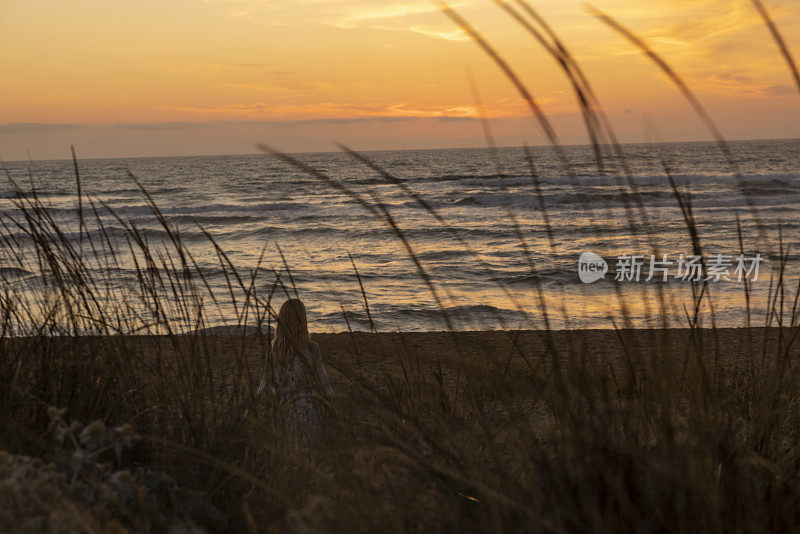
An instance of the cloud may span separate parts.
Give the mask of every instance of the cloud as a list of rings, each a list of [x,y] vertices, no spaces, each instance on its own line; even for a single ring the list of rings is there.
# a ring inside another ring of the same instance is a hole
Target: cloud
[[[401,102],[384,104],[364,102],[359,99],[353,99],[343,102],[328,101],[303,104],[286,103],[281,100],[272,99],[265,101],[241,102],[208,105],[184,105],[165,111],[187,113],[208,118],[214,117],[218,120],[272,120],[284,122],[294,120],[325,119],[349,119],[366,117],[372,119],[376,117],[424,117],[457,116],[477,116],[477,111],[473,105],[423,105],[419,103]],[[493,115],[519,115],[518,106],[504,106],[504,109],[495,109]],[[548,102],[548,98],[541,101]]]
[[[77,129],[97,129],[110,130],[117,129],[129,131],[165,131],[202,130],[232,126],[246,126],[257,127],[261,126],[278,127],[294,127],[322,125],[345,125],[374,122],[386,123],[405,122],[421,120],[453,121],[470,120],[477,120],[473,117],[461,115],[419,115],[409,114],[400,116],[367,115],[356,117],[292,119],[280,120],[221,120],[199,121],[133,122],[70,124],[22,123],[10,123],[0,124],[0,133],[16,134],[21,133],[41,133],[51,131],[67,131]]]
[[[251,68],[263,68],[265,69],[270,67],[268,64],[254,63],[238,62],[236,63],[232,63],[232,66],[238,67]],[[287,73],[282,71],[276,74],[285,74]]]
[[[792,95],[796,94],[798,90],[795,86],[787,85],[774,85],[763,88],[763,90],[767,95],[772,96],[777,96]]]
[[[460,28],[453,30],[447,31],[427,28],[419,26],[410,26],[409,29],[413,32],[422,34],[428,36],[451,41],[469,41],[469,36],[464,33]]]
[[[397,0],[376,6],[375,0],[202,0],[205,4],[209,5],[228,16],[256,21],[261,24],[276,26],[284,26],[301,25],[306,27],[316,25],[347,29],[361,29],[366,28],[397,31],[409,31],[431,37],[449,40],[466,40],[460,30],[453,31],[452,25],[443,22],[437,6],[423,1],[409,1]],[[462,8],[476,4],[475,0],[462,0],[450,4],[454,8]]]
[[[221,123],[223,121],[192,122],[187,121],[172,121],[168,122],[147,122],[137,123],[125,122],[117,123],[113,125],[123,129],[130,130],[182,130],[212,127]]]
[[[356,118],[328,118],[310,119],[288,120],[282,121],[278,120],[260,121],[241,121],[238,123],[256,126],[262,125],[291,127],[295,126],[312,125],[343,125],[360,123],[369,121],[371,117],[360,117]]]
[[[720,80],[727,81],[734,83],[747,84],[752,84],[756,83],[754,79],[750,76],[738,73],[732,72],[724,72],[717,75]]]
[[[216,124],[237,124],[258,126],[260,125],[292,127],[294,126],[317,125],[343,125],[373,122],[388,123],[407,122],[421,120],[454,121],[474,118],[457,115],[439,115],[435,116],[423,115],[414,115],[410,114],[403,116],[387,116],[375,115],[350,118],[320,118],[288,120],[243,121],[216,121]]]
[[[607,11],[642,38],[676,70],[688,85],[697,91],[723,98],[761,98],[788,94],[787,88],[782,86],[788,74],[777,51],[776,46],[751,0],[659,0],[642,4],[640,9]],[[800,31],[797,14],[773,1],[770,11],[783,35],[788,38]],[[616,35],[601,47],[596,47],[592,54],[593,59],[602,60],[605,52],[613,56],[625,57],[641,53],[623,39]]]
[[[705,75],[696,72],[691,80],[691,85],[706,90],[712,91],[718,94],[738,99],[747,98],[763,99],[762,98],[797,94],[797,89],[794,85],[782,84],[775,84],[764,81],[760,81],[752,76],[730,72],[718,74],[712,72]]]
[[[72,130],[82,128],[86,126],[85,124],[53,124],[45,123],[31,122],[29,123],[4,123],[0,124],[0,133],[42,133],[52,131],[57,131]]]
[[[479,121],[480,119],[475,117],[467,116],[440,116],[433,119],[439,122],[462,122]]]
[[[388,20],[402,18],[407,18],[414,15],[437,12],[438,8],[432,5],[419,5],[395,4],[379,8],[369,7],[364,9],[347,12],[333,19],[335,25],[342,28],[355,28],[372,24],[376,22],[384,22]]]

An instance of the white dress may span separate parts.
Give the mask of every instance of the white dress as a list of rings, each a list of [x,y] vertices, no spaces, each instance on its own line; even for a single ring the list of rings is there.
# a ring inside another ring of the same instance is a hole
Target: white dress
[[[307,357],[308,366],[296,355],[291,359],[288,365],[275,367],[269,348],[266,353],[267,369],[272,371],[271,385],[275,388],[279,402],[285,410],[295,415],[297,419],[309,426],[316,426],[319,420],[322,398],[329,398],[331,394],[331,389],[319,348],[315,343],[311,343],[308,348]],[[267,385],[262,381],[259,394]]]

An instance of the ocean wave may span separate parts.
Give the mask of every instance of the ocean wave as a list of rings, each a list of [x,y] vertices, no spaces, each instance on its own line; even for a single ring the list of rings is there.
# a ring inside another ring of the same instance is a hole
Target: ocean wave
[[[540,181],[544,185],[563,185],[570,184],[592,186],[607,186],[617,184],[627,185],[628,180],[640,186],[655,186],[662,185],[669,186],[669,180],[665,174],[635,175],[629,177],[617,177],[592,175],[575,178],[565,177],[553,177],[543,176]],[[737,183],[737,178],[733,173],[705,174],[677,173],[672,175],[676,185],[717,184],[734,187]],[[783,173],[781,174],[747,174],[740,183],[769,183],[777,180],[789,184],[793,182],[800,182],[800,173]]]
[[[33,274],[31,271],[22,268],[11,266],[7,266],[5,267],[0,267],[0,277],[5,279],[12,278],[17,278],[29,276]]]
[[[514,175],[502,173],[496,173],[492,174],[450,174],[429,176],[416,180],[419,181],[442,182],[470,180],[477,180],[484,181],[515,177]]]
[[[644,206],[653,207],[678,207],[677,197],[670,191],[646,191],[636,194],[620,193],[566,193],[544,194],[541,198],[533,193],[498,193],[488,192],[471,194],[451,201],[437,201],[432,203],[434,208],[460,207],[489,208],[517,207],[539,211],[542,199],[546,207],[564,207],[588,210]],[[785,191],[756,195],[745,195],[733,193],[724,194],[711,192],[690,195],[691,203],[694,208],[723,208],[757,206],[779,206],[800,203],[800,189],[793,193]],[[404,203],[405,207],[414,207],[414,203]]]
[[[447,329],[445,318],[446,316],[454,327],[470,329],[474,328],[499,327],[518,328],[526,323],[529,327],[537,317],[523,311],[484,304],[458,305],[441,308],[403,304],[405,305],[372,306],[374,326],[379,330],[396,330],[398,325],[403,325],[404,330],[436,331]],[[369,320],[365,312],[348,310],[344,312],[351,327],[355,330],[369,331],[370,326]],[[342,311],[323,314],[317,321],[325,324],[338,325],[344,321]]]

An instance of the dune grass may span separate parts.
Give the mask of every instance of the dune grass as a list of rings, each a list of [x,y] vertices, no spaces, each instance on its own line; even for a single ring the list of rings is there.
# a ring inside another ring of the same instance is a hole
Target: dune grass
[[[0,446],[0,496],[14,505],[0,508],[0,526],[95,531],[118,529],[161,531],[179,523],[215,531],[647,531],[793,531],[800,522],[800,383],[797,372],[798,283],[785,275],[786,250],[776,249],[779,267],[770,291],[766,323],[738,332],[716,328],[706,283],[698,283],[685,330],[617,330],[589,334],[549,330],[550,318],[567,310],[549,309],[536,276],[531,290],[544,330],[524,333],[502,329],[486,337],[465,333],[403,335],[372,332],[319,337],[331,350],[326,356],[335,392],[320,429],[301,443],[289,441],[273,423],[278,407],[254,390],[264,371],[263,355],[278,302],[297,293],[289,264],[277,248],[285,269],[268,273],[259,265],[244,273],[236,268],[210,233],[205,234],[228,284],[225,299],[215,293],[174,227],[143,188],[142,192],[168,240],[153,243],[146,233],[81,191],[80,164],[75,157],[76,221],[55,220],[35,191],[16,186],[17,215],[5,214],[0,225],[0,255],[4,267],[0,311]],[[653,244],[653,235],[619,144],[580,67],[545,21],[525,2],[497,2],[557,60],[577,95],[593,145],[599,173],[618,179],[627,189],[629,225]],[[373,191],[358,191],[291,156],[262,148],[348,197],[393,231],[448,322],[443,295],[394,217]],[[443,11],[471,36],[511,80],[558,151],[558,138],[531,93],[494,48],[456,12],[443,5]],[[608,16],[597,15],[643,50],[676,83],[728,155],[724,139],[679,76],[642,41]],[[407,184],[359,153],[341,147],[423,207],[471,255],[470,243]],[[679,189],[664,164],[696,253],[703,251],[689,195]],[[215,336],[205,329],[212,308],[238,325],[259,328]],[[795,64],[761,2],[754,0],[791,66]],[[137,272],[136,283],[122,283],[114,274],[124,264]],[[355,286],[370,318],[368,295],[354,262]],[[55,495],[64,506],[53,511],[37,501],[44,495]],[[657,291],[649,314],[663,314],[667,301]],[[122,237],[108,234],[108,219],[125,228]],[[525,237],[518,231],[521,249],[536,272]],[[532,183],[539,192],[535,161],[528,150]],[[628,314],[620,294],[619,325],[628,325]],[[540,194],[540,214],[549,231],[547,207]],[[42,459],[48,465],[32,471],[29,457]],[[26,509],[42,520],[23,525]],[[38,276],[15,279],[12,267]]]

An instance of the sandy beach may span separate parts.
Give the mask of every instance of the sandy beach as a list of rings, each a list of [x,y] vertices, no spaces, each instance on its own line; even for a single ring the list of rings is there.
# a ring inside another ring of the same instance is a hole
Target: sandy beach
[[[344,386],[353,372],[375,380],[374,385],[380,386],[385,376],[400,376],[404,366],[416,365],[427,370],[439,365],[447,375],[454,376],[472,370],[477,373],[484,372],[488,366],[517,368],[523,373],[535,367],[550,368],[555,360],[564,365],[577,365],[595,368],[620,365],[625,362],[649,368],[660,360],[672,362],[682,367],[701,361],[709,370],[719,366],[746,367],[775,362],[776,354],[785,354],[791,362],[800,356],[800,345],[792,343],[799,329],[754,327],[748,328],[688,329],[669,329],[525,331],[398,332],[390,333],[348,332],[311,334],[312,340],[320,346],[333,386]],[[238,355],[244,355],[249,374],[255,378],[263,371],[266,336],[202,335],[203,343],[214,356],[220,370],[220,379],[225,381],[225,373],[238,374],[236,368],[245,363]],[[156,345],[169,352],[173,341],[159,341],[158,337],[138,337],[136,342],[148,353]]]

